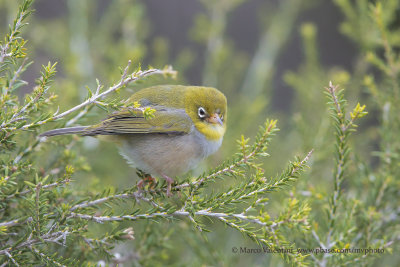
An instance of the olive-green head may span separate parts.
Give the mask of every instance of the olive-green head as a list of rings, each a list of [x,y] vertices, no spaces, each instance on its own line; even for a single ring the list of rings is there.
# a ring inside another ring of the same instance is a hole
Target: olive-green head
[[[184,100],[186,112],[192,120],[197,130],[205,136],[209,140],[218,140],[223,137],[226,129],[227,111],[227,100],[224,94],[215,88],[190,86],[185,91]]]

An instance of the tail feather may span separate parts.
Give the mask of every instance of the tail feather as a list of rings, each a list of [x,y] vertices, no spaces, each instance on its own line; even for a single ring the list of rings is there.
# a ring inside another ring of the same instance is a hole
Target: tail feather
[[[83,133],[87,126],[77,126],[75,127],[71,127],[56,129],[45,132],[39,135],[39,137],[63,135],[70,134],[78,134]]]

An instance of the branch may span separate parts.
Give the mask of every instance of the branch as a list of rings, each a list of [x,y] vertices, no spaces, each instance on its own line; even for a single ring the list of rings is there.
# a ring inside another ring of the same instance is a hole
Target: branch
[[[4,254],[17,266],[20,266],[15,260],[12,256],[8,250],[6,250]]]
[[[40,188],[42,189],[48,189],[62,185],[67,184],[71,181],[69,177],[67,177],[67,178],[60,181],[45,185]],[[32,189],[28,189],[21,192],[10,195],[7,196],[6,199],[10,199],[16,196],[19,196],[27,194],[33,191]],[[1,227],[1,223],[0,225]]]
[[[343,95],[341,91],[337,91],[338,87],[329,82],[329,86],[325,88],[328,92],[328,96],[331,102],[327,103],[333,105],[330,109],[331,111],[335,128],[336,142],[336,148],[335,153],[336,165],[334,169],[334,191],[329,204],[330,208],[328,212],[328,220],[329,226],[324,247],[328,249],[332,248],[336,242],[332,242],[332,237],[338,215],[339,200],[341,196],[341,185],[344,178],[346,165],[348,160],[349,150],[348,141],[348,137],[353,129],[357,127],[354,123],[355,119],[360,118],[368,113],[364,111],[365,106],[357,105],[350,114],[352,120],[346,119],[345,112],[346,100],[343,99]],[[328,254],[324,254],[322,260],[319,262],[319,266],[326,266],[327,264]],[[323,248],[322,243],[319,239],[317,234],[313,233],[316,239]]]
[[[70,211],[74,211],[81,208],[85,208],[93,206],[98,205],[105,202],[110,201],[114,199],[130,199],[135,198],[137,201],[142,200],[149,203],[158,208],[160,208],[160,206],[151,199],[147,198],[144,197],[141,193],[137,192],[132,192],[134,193],[125,193],[106,197],[95,200],[89,201],[85,201],[70,208]]]
[[[16,81],[17,79],[23,71],[25,67],[26,61],[27,63],[28,58],[24,58],[24,59],[19,68],[15,71],[13,76],[10,82],[9,83],[8,88],[7,86],[5,94],[7,94],[11,89]],[[23,83],[27,84],[29,83],[25,82]]]
[[[0,227],[10,227],[21,224],[22,220],[23,219],[16,219],[14,220],[5,222],[1,223],[0,222]],[[32,221],[32,217],[27,218],[31,220],[29,221]],[[28,221],[26,220],[24,220],[24,223]]]
[[[340,187],[343,176],[343,173],[345,165],[345,161],[346,155],[348,150],[346,136],[347,138],[347,132],[349,129],[346,125],[344,110],[341,106],[337,97],[336,92],[338,86],[333,86],[331,81],[328,88],[326,88],[330,96],[333,101],[335,107],[335,111],[334,116],[337,116],[338,120],[336,121],[337,129],[337,133],[338,138],[337,147],[338,151],[337,162],[334,178],[335,181],[334,192],[332,199],[332,207],[330,217],[331,223],[330,230],[328,234],[327,246],[329,247],[330,237],[331,232],[334,222],[335,214],[336,216],[337,203],[340,196]]]
[[[263,134],[260,139],[256,144],[252,152],[248,155],[241,155],[241,157],[232,164],[209,175],[202,178],[191,183],[185,183],[172,188],[179,189],[185,188],[187,187],[198,186],[206,181],[210,180],[219,176],[227,173],[232,174],[236,173],[235,169],[241,167],[243,164],[248,163],[248,160],[254,157],[258,153],[260,153],[265,144],[267,140],[273,133],[276,129],[276,121],[270,121],[265,132]]]
[[[229,202],[236,201],[234,202],[249,198],[252,196],[256,196],[261,193],[265,193],[266,192],[271,191],[283,184],[288,180],[295,177],[298,171],[305,167],[307,162],[311,156],[314,150],[311,150],[302,161],[296,164],[292,164],[290,168],[292,168],[289,175],[285,173],[281,174],[281,178],[271,184],[266,184],[266,185],[248,193],[240,196],[236,198],[229,198],[237,193],[237,189],[233,189],[221,195],[219,198],[221,200],[223,205],[225,205],[228,203],[224,199],[228,198]],[[258,181],[253,181],[243,186],[242,190],[249,188],[258,184]],[[214,207],[216,207],[215,205],[214,203]]]
[[[118,83],[112,86],[105,91],[100,94],[100,87],[98,86],[95,93],[90,97],[86,100],[80,104],[60,114],[55,113],[49,118],[28,124],[21,127],[19,129],[25,130],[34,126],[42,125],[50,121],[54,121],[62,118],[74,112],[91,104],[95,104],[98,100],[115,91],[131,83],[149,76],[158,74],[175,76],[177,72],[173,70],[170,66],[167,68],[162,70],[158,69],[149,69],[145,71],[140,70],[132,73],[128,75],[128,70],[131,64],[131,61],[129,61]],[[72,119],[72,122],[85,114],[81,114],[81,113]],[[16,130],[16,127],[6,128],[2,127],[3,129]],[[67,123],[71,124],[71,122]]]
[[[54,232],[56,233],[42,235],[40,238],[34,239],[30,239],[26,241],[21,243],[18,245],[14,247],[9,247],[0,251],[0,255],[7,255],[7,253],[13,249],[19,249],[25,247],[29,247],[37,243],[45,241],[46,242],[56,242],[61,239],[65,239],[65,237],[70,233],[67,231],[57,231],[59,232]]]
[[[64,265],[58,262],[51,258],[47,255],[32,247],[30,247],[31,250],[38,255],[43,258],[47,260],[46,261],[50,262],[57,266],[67,267],[65,266],[67,265]]]
[[[130,59],[127,66],[126,66],[119,82],[105,91],[100,94],[98,89],[95,94],[91,97],[82,103],[60,114],[53,117],[52,120],[56,120],[61,118],[67,115],[88,105],[91,104],[107,95],[128,84],[143,78],[149,76],[157,74],[170,74],[174,75],[177,73],[170,67],[164,70],[155,69],[151,69],[144,71],[138,71],[133,73],[128,76],[127,73],[131,63]]]
[[[0,227],[10,227],[26,223],[34,220],[33,219],[32,217],[27,217],[29,218],[24,219],[26,218],[13,219],[15,220],[0,223]],[[60,181],[45,185],[40,187],[41,190],[48,189],[70,183],[70,178],[68,175],[66,178]],[[12,194],[5,197],[6,200],[14,198],[14,197],[24,195],[30,193],[34,191],[33,189],[28,189],[21,192]],[[38,193],[38,189],[35,189],[36,193]]]
[[[0,62],[1,64],[4,60],[4,59],[13,55],[12,51],[8,53],[8,49],[10,48],[11,43],[12,43],[18,38],[17,35],[19,34],[19,30],[26,24],[22,24],[23,20],[27,17],[27,15],[31,13],[31,11],[27,11],[30,6],[32,2],[30,1],[26,1],[24,6],[19,10],[18,17],[14,22],[13,29],[12,29],[10,34],[7,39],[8,39],[6,43],[2,46],[0,44]]]
[[[165,209],[158,204],[152,199],[144,197],[141,193],[137,192],[132,193],[126,193],[115,195],[110,196],[94,200],[89,201],[85,201],[70,208],[70,211],[74,211],[78,209],[85,208],[101,204],[102,203],[116,199],[130,199],[134,198],[138,201],[142,200],[150,204],[155,207],[161,209]],[[18,225],[32,221],[34,218],[30,217],[26,219],[16,219],[11,221],[0,223],[0,227],[10,227]],[[61,181],[46,185],[42,186],[41,189],[47,189],[59,186],[70,182],[70,178],[68,178]],[[19,193],[7,196],[6,199],[9,199],[18,196],[28,194],[34,190],[29,189]]]
[[[165,218],[170,218],[174,216],[180,216],[189,217],[193,215],[210,217],[212,218],[216,218],[222,221],[226,222],[225,218],[226,219],[232,218],[237,219],[251,223],[258,224],[258,225],[271,227],[273,228],[289,222],[304,222],[304,220],[286,220],[273,223],[269,223],[263,222],[253,216],[247,216],[243,214],[229,214],[218,212],[211,212],[207,210],[202,210],[191,213],[187,211],[183,210],[176,211],[171,213],[165,212],[157,212],[149,214],[130,215],[114,216],[98,216],[76,213],[72,212],[68,218],[78,218],[86,220],[91,220],[100,223],[118,221],[123,221],[127,220],[134,221],[142,219],[149,219],[158,217]]]

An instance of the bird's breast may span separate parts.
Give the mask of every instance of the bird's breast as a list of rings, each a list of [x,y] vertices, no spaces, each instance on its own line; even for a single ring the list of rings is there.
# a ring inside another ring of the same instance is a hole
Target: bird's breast
[[[188,134],[177,135],[159,134],[136,134],[126,137],[123,142],[121,148],[121,153],[134,167],[138,168],[147,173],[157,175],[166,175],[170,177],[181,175],[195,168],[201,160],[216,152],[221,145],[223,139],[215,140],[209,140],[194,127]]]
[[[201,148],[203,155],[203,157],[207,157],[212,154],[213,154],[218,150],[222,143],[223,138],[223,134],[218,138],[210,139],[200,132],[195,128],[193,128],[190,134],[194,136],[196,141]]]

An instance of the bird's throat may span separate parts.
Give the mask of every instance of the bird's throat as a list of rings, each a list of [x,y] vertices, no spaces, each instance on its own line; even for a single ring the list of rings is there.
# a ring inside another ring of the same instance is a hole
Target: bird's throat
[[[203,134],[206,138],[208,140],[216,141],[217,140],[221,139],[224,135],[226,129],[225,126],[222,126],[218,124],[212,124],[201,122],[197,122],[199,123],[195,123],[195,126],[199,132]]]

